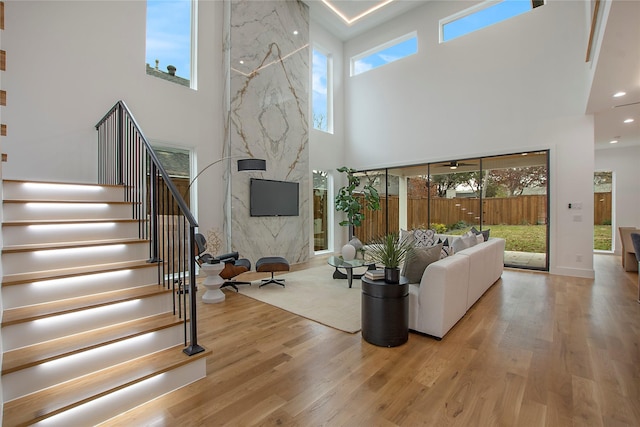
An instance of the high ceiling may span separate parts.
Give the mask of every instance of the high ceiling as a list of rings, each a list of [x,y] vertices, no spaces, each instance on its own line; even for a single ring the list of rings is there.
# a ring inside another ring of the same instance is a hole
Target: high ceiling
[[[640,25],[638,24],[640,15],[640,1],[612,1],[606,28],[600,49],[593,49],[596,55],[595,72],[586,112],[595,116],[595,149],[640,145]],[[302,0],[309,5],[311,17],[342,40],[346,41],[404,13],[433,0]],[[626,92],[625,96],[614,98],[613,94],[622,91]],[[624,119],[635,118],[633,123],[625,124]],[[617,144],[609,144],[614,139],[618,140]]]

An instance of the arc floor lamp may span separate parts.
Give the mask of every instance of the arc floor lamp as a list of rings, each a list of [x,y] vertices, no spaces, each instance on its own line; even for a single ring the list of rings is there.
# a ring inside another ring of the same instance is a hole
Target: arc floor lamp
[[[266,160],[262,159],[254,158],[243,158],[237,160],[237,167],[239,172],[244,171],[266,171]],[[206,166],[199,172],[196,175],[190,182],[183,195],[183,199],[187,194],[191,187],[200,176],[208,169],[216,164],[221,162],[225,160],[229,160],[235,158],[233,155],[229,157],[224,157],[214,161]]]

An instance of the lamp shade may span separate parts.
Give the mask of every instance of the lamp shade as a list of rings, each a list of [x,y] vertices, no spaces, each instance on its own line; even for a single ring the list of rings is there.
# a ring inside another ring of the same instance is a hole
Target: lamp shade
[[[266,171],[266,162],[264,159],[250,158],[245,159],[240,159],[237,161],[238,171]]]

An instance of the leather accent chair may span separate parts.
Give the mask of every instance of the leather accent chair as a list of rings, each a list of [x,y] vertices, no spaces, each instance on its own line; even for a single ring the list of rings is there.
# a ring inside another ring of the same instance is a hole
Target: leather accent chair
[[[245,284],[251,285],[251,282],[234,280],[232,279],[240,274],[251,270],[251,263],[248,259],[240,258],[238,252],[232,252],[215,257],[218,261],[225,263],[225,268],[218,274],[226,281],[221,287],[229,286],[238,291],[238,289],[236,285]]]
[[[206,249],[206,239],[203,234],[198,233],[195,235],[196,251],[196,260],[200,266],[203,263],[212,263],[221,262],[225,264],[224,268],[219,274],[225,281],[221,288],[229,286],[238,291],[237,285],[243,284],[247,284],[251,285],[251,282],[231,280],[240,274],[251,270],[251,263],[248,259],[240,258],[238,252],[233,252],[220,255],[215,257],[208,253],[203,253]]]

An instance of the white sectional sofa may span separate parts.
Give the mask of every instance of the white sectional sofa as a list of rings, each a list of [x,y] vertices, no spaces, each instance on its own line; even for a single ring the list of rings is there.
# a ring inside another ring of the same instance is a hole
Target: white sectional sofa
[[[489,240],[457,252],[452,255],[428,265],[423,274],[420,283],[409,283],[409,329],[421,333],[427,334],[440,339],[464,316],[466,312],[500,277],[503,271],[504,259],[505,240],[500,238],[489,238]],[[451,243],[456,236],[437,236],[442,239],[448,238]]]

